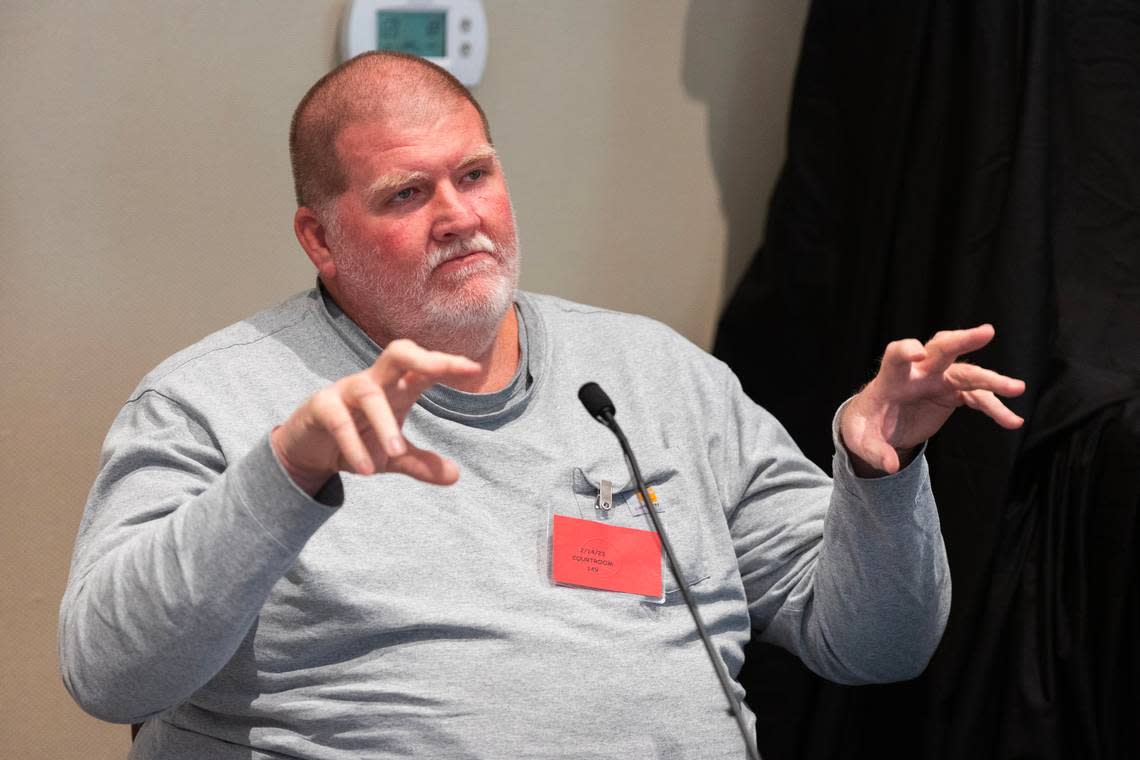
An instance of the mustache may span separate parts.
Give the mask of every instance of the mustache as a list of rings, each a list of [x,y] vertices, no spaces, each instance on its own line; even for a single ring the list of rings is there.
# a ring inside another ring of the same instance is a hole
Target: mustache
[[[426,267],[429,271],[450,260],[476,252],[485,252],[499,259],[497,248],[493,241],[486,235],[482,233],[477,233],[469,238],[452,242],[435,248],[429,252],[426,262]]]

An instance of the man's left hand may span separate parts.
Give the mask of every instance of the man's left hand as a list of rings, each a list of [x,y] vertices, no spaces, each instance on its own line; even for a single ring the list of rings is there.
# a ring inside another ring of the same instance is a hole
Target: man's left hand
[[[984,413],[1005,429],[1017,429],[1024,421],[996,397],[1016,397],[1025,390],[1025,382],[958,360],[960,356],[978,350],[990,342],[995,335],[992,325],[984,324],[970,329],[939,332],[924,345],[916,339],[897,340],[888,345],[876,377],[846,405],[840,423],[841,439],[851,456],[855,472],[862,478],[894,473],[914,456],[914,450],[938,431],[957,407],[965,405]]]

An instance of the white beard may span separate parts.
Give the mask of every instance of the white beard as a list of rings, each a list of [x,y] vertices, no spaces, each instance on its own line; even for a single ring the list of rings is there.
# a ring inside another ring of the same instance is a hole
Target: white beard
[[[375,250],[361,251],[340,239],[336,229],[329,229],[326,236],[331,251],[336,249],[337,287],[350,303],[341,306],[354,311],[348,314],[375,339],[383,339],[384,344],[397,338],[410,338],[424,348],[476,358],[483,356],[491,347],[517,287],[519,268],[517,244],[492,240],[482,233],[432,249],[412,279],[391,277],[376,262],[383,257]],[[447,276],[433,275],[435,268],[444,262],[473,251],[486,251],[496,261],[479,264],[475,271],[466,268]]]

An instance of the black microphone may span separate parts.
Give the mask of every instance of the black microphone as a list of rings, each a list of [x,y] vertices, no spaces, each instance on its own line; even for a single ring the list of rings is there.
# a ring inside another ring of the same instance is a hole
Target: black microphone
[[[735,718],[749,756],[753,760],[761,760],[754,742],[749,736],[739,704],[732,691],[729,677],[712,644],[681,568],[651,500],[629,443],[615,418],[616,411],[612,401],[596,382],[587,382],[579,388],[578,397],[590,415],[607,427],[615,434],[630,467],[646,510],[665,550],[669,566],[696,625],[697,629]]]
[[[596,382],[589,382],[581,386],[578,392],[578,397],[590,415],[610,428],[610,426],[606,419],[611,420],[616,410],[611,400],[601,387]]]

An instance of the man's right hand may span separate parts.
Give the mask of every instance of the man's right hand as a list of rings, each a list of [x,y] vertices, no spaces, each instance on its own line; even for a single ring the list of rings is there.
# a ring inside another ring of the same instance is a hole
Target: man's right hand
[[[419,396],[433,384],[472,377],[480,371],[480,364],[464,357],[426,350],[408,339],[391,341],[372,366],[361,372],[343,378],[313,395],[270,435],[271,446],[278,460],[299,488],[312,496],[336,473],[342,471],[363,474],[398,472],[429,483],[448,485],[458,480],[458,468],[454,463],[433,452],[420,449],[406,441],[401,432],[406,415]]]

